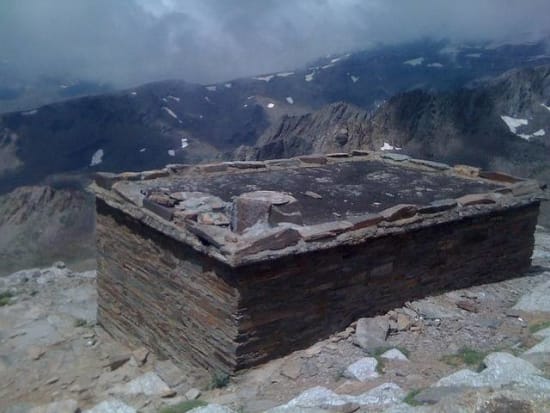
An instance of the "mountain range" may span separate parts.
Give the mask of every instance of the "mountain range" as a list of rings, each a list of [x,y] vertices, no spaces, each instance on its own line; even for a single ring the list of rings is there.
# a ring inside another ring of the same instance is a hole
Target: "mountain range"
[[[471,164],[548,181],[550,177],[550,56],[547,52],[547,42],[493,47],[424,41],[412,44],[326,57],[300,70],[266,74],[209,85],[198,85],[179,80],[157,82],[125,90],[67,100],[21,111],[0,114],[0,194],[0,232],[10,222],[10,241],[0,246],[0,254],[9,245],[21,245],[33,239],[27,226],[12,217],[35,200],[64,198],[65,202],[42,202],[41,209],[53,216],[65,216],[66,205],[91,205],[91,199],[78,195],[91,173],[100,170],[116,172],[159,168],[169,163],[195,163],[214,160],[279,158],[311,153],[348,151],[352,149],[389,150],[440,161]],[[94,208],[82,208],[83,214],[56,220],[62,235],[48,241],[60,249],[67,239],[80,239],[88,252],[93,227],[88,224]],[[38,196],[45,184],[53,192],[47,196]],[[68,223],[80,229],[79,235],[69,231]],[[37,223],[44,219],[43,214],[33,211]],[[28,266],[34,263],[30,257],[23,265]]]

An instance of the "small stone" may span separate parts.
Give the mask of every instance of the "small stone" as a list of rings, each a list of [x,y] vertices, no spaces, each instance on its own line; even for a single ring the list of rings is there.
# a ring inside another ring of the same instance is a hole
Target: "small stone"
[[[319,194],[312,191],[307,191],[303,193],[305,195],[312,198],[317,199],[322,199],[323,197]]]
[[[145,364],[150,353],[148,349],[144,347],[141,347],[132,352],[132,355],[137,362],[139,366]]]
[[[402,352],[397,349],[390,349],[382,354],[381,357],[387,359],[393,360],[408,361],[408,359]]]
[[[60,269],[64,269],[66,268],[66,264],[62,261],[58,261],[56,262],[55,262],[53,266],[56,268]]]
[[[384,346],[389,330],[389,321],[386,317],[380,316],[379,317],[369,318],[362,318],[358,320],[355,335],[355,343],[362,348],[368,351],[373,351],[377,348]]]
[[[378,363],[376,359],[372,357],[365,357],[348,366],[344,373],[344,376],[350,378],[365,382],[371,379],[379,377],[379,375],[376,370]]]
[[[287,360],[283,365],[281,368],[281,374],[284,376],[293,380],[295,380],[300,376],[302,367],[300,362],[297,360]]]
[[[473,303],[469,301],[465,300],[461,300],[456,303],[457,307],[469,312],[476,313],[479,311],[478,307]]]
[[[53,377],[49,379],[45,382],[48,385],[50,385],[55,383],[59,381],[59,377],[55,376],[56,377]]]
[[[199,214],[197,218],[197,222],[201,224],[210,225],[227,226],[230,224],[230,220],[228,216],[223,213],[211,212],[206,212]]]
[[[113,371],[121,367],[127,362],[128,362],[131,356],[129,353],[125,353],[121,354],[113,355],[109,357],[109,361],[107,367],[112,371]]]
[[[38,360],[45,354],[45,350],[39,347],[34,346],[30,346],[27,351],[27,355],[33,360]]]
[[[396,322],[398,331],[405,331],[409,329],[412,325],[412,323],[411,319],[408,315],[400,313],[398,313]]]
[[[402,219],[409,218],[413,217],[417,212],[417,208],[415,205],[407,204],[399,204],[392,207],[386,209],[380,212],[380,214],[385,220],[390,222]]]
[[[194,400],[198,399],[201,395],[201,391],[195,388],[192,388],[186,392],[185,395],[186,399],[189,400]]]

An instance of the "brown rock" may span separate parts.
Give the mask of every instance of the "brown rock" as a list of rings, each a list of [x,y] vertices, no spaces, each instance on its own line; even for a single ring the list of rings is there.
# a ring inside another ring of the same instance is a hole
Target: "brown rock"
[[[249,245],[242,248],[239,252],[240,256],[255,254],[262,251],[271,250],[279,250],[296,244],[301,238],[299,232],[292,228],[277,228],[273,230],[264,231],[263,234],[243,240],[244,243]]]
[[[223,226],[226,226],[230,224],[230,220],[228,216],[223,213],[213,212],[206,212],[198,214],[197,221],[199,224]]]
[[[376,214],[364,214],[364,215],[352,217],[348,217],[347,220],[353,224],[352,230],[356,230],[376,225],[384,219],[382,215]]]
[[[149,180],[168,176],[169,174],[169,170],[165,169],[161,169],[159,170],[155,170],[145,171],[141,172],[141,179],[144,180]]]
[[[256,191],[242,194],[235,199],[233,205],[231,224],[233,231],[241,233],[246,229],[258,223],[267,223],[269,218],[269,214],[272,206],[279,206],[298,201],[293,197],[284,193],[272,191]]]
[[[495,200],[488,194],[468,194],[457,199],[458,204],[462,206],[467,206],[485,204],[494,204]]]
[[[475,177],[479,176],[480,170],[480,168],[475,167],[467,165],[466,165],[459,164],[454,166],[454,170],[457,174],[469,177]]]
[[[399,313],[398,312],[396,322],[398,331],[405,331],[409,329],[412,325],[412,322],[409,316],[405,314]]]
[[[470,301],[465,300],[461,300],[456,303],[457,307],[469,312],[476,313],[478,313],[479,310],[478,306]]]
[[[45,350],[42,348],[34,346],[30,346],[27,351],[27,355],[33,360],[38,360],[45,354]]]
[[[408,204],[399,204],[392,207],[386,209],[380,212],[380,214],[385,220],[390,222],[398,220],[412,217],[416,214],[417,210],[416,205]]]
[[[127,362],[128,362],[132,354],[128,353],[121,353],[123,354],[119,354],[111,355],[109,356],[108,361],[107,367],[112,371],[113,371],[121,367]]]
[[[310,164],[325,164],[328,162],[326,157],[321,155],[309,155],[307,156],[303,156],[299,157],[300,161]]]
[[[307,226],[298,229],[299,234],[306,242],[310,242],[328,238],[332,238],[343,232],[352,228],[352,224],[347,221],[334,221],[325,223]]]
[[[176,203],[176,201],[168,195],[167,194],[159,193],[151,193],[147,198],[148,200],[156,203],[163,206],[168,207],[173,207]]]

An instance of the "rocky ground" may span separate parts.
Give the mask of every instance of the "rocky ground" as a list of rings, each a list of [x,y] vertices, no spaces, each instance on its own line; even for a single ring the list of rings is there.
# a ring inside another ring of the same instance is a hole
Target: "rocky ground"
[[[209,404],[196,410],[206,412],[466,412],[550,412],[550,299],[550,232],[538,227],[532,268],[528,273],[512,280],[455,291],[413,302],[378,317],[358,320],[345,330],[309,348],[239,374],[233,378],[217,377],[206,381],[194,372],[181,370],[169,361],[159,360],[145,349],[131,349],[113,341],[95,322],[96,303],[95,272],[73,272],[60,262],[50,268],[21,271],[0,279],[0,412],[28,412],[157,412],[168,406],[179,406],[183,411],[201,400]]]

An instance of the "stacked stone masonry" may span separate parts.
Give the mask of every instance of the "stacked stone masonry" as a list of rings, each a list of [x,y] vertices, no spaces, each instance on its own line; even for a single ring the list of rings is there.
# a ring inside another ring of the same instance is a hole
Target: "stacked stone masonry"
[[[541,194],[538,183],[462,165],[453,166],[389,154],[356,152],[261,162],[245,162],[202,165],[168,165],[164,170],[117,174],[99,173],[93,188],[97,196],[98,320],[118,340],[147,346],[162,356],[211,371],[232,373],[305,347],[340,330],[359,317],[377,314],[429,294],[518,276],[529,267]]]

